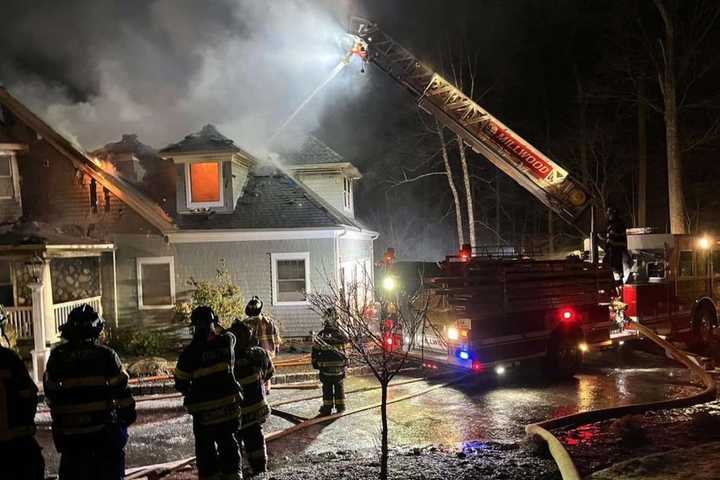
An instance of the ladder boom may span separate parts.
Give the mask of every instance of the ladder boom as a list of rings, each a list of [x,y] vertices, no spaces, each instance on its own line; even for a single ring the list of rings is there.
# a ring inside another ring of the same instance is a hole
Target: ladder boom
[[[412,93],[421,109],[435,116],[441,124],[460,136],[474,151],[482,155],[521,185],[564,220],[573,223],[590,204],[591,197],[585,187],[565,170],[480,106],[450,82],[416,58],[413,54],[391,38],[374,24],[364,19],[352,18],[351,23],[351,32],[357,44],[352,51],[374,64]]]

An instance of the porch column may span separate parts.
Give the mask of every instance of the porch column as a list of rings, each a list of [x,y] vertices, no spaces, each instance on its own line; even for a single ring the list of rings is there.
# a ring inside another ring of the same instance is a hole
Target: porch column
[[[33,379],[37,384],[41,384],[45,370],[46,363],[49,356],[49,350],[46,345],[45,298],[44,294],[45,286],[43,281],[28,283],[32,293],[32,311],[34,344],[34,348],[31,353],[32,357],[32,371]]]
[[[43,265],[41,279],[43,286],[43,304],[45,324],[45,338],[47,343],[51,345],[58,342],[60,340],[56,326],[54,313],[53,292],[53,287],[51,277],[51,261],[46,259]]]

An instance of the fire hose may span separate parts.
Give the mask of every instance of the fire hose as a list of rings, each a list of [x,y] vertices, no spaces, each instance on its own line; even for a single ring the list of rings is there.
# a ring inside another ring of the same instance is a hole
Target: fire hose
[[[379,402],[371,405],[327,416],[317,417],[303,421],[286,429],[274,432],[266,436],[266,442],[269,443],[315,425],[331,422],[341,418],[381,407],[383,403]],[[154,478],[159,478],[195,462],[195,457],[189,457],[178,461],[130,469],[126,471],[125,480],[138,480],[147,477],[152,474]],[[388,405],[412,399],[442,388],[448,387],[464,380],[469,375],[463,375],[426,389],[387,401]],[[397,383],[389,386],[398,386],[427,379],[418,379]],[[370,387],[356,390],[354,392],[376,389],[382,387]]]
[[[704,390],[691,396],[654,402],[638,403],[588,411],[554,418],[526,426],[526,433],[530,436],[537,436],[547,443],[550,452],[557,465],[563,480],[580,480],[580,475],[569,454],[562,444],[549,430],[562,427],[569,428],[612,418],[654,410],[659,410],[685,407],[714,400],[717,396],[717,386],[713,377],[709,374],[694,361],[689,354],[681,350],[669,342],[661,338],[649,328],[636,322],[628,322],[633,326],[629,327],[635,330],[664,349],[667,356],[681,363],[699,378],[705,386]]]

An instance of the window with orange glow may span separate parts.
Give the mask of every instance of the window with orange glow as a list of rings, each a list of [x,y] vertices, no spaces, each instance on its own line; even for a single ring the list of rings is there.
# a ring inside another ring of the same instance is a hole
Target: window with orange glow
[[[221,189],[220,178],[220,162],[204,162],[202,163],[192,163],[189,165],[190,173],[190,181],[191,203],[215,203],[220,202],[221,196],[220,187]]]

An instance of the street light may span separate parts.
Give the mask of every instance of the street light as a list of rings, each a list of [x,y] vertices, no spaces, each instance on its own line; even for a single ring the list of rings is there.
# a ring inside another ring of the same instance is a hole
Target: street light
[[[396,289],[397,285],[395,278],[389,275],[386,275],[383,280],[382,285],[384,290],[390,292]]]
[[[712,242],[710,238],[706,236],[702,236],[698,241],[698,245],[701,249],[706,250],[710,249],[711,247]]]

